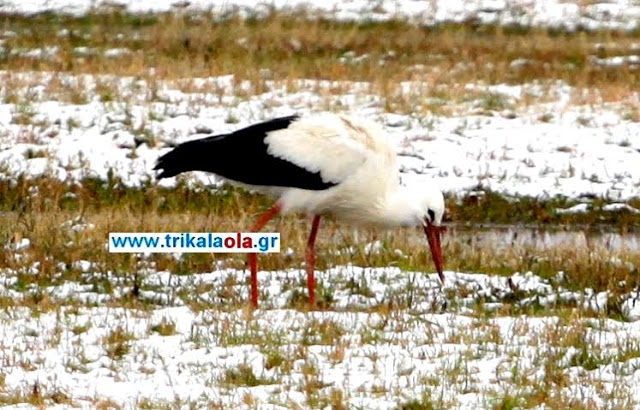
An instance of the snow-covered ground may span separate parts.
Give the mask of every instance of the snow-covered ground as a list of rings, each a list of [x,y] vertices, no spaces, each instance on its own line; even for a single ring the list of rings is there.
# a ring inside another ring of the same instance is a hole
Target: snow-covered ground
[[[179,276],[156,268],[150,261],[140,259],[142,282],[136,308],[122,307],[132,291],[130,278],[104,271],[99,264],[84,260],[53,268],[59,274],[71,268],[80,272],[78,281],[49,286],[23,288],[19,277],[39,274],[37,264],[18,271],[0,267],[0,403],[24,409],[27,403],[52,407],[143,407],[294,408],[321,407],[392,408],[415,399],[436,408],[478,408],[549,403],[549,407],[640,408],[640,297],[636,291],[622,296],[588,289],[571,291],[561,272],[553,280],[515,271],[511,277],[446,271],[447,283],[441,288],[436,275],[397,269],[339,266],[316,275],[324,287],[332,289],[331,311],[305,312],[295,301],[298,288],[303,290],[304,272],[297,269],[260,273],[261,308],[255,312],[228,307],[248,299],[246,272],[228,269]],[[403,180],[428,179],[457,195],[483,187],[511,195],[605,197],[609,203],[602,210],[638,212],[622,202],[640,195],[640,124],[633,121],[640,99],[580,105],[580,92],[563,83],[488,86],[468,83],[468,101],[425,100],[425,85],[416,81],[398,85],[395,97],[447,109],[447,116],[423,110],[389,113],[385,100],[371,84],[296,79],[285,83],[264,80],[257,93],[253,84],[228,76],[167,81],[40,72],[0,72],[0,178],[51,176],[74,183],[89,175],[106,179],[111,171],[131,187],[153,179],[152,164],[172,143],[228,131],[271,117],[333,110],[354,113],[382,123],[398,149]],[[247,0],[109,1],[110,8],[120,5],[133,12],[210,9],[217,13],[235,9],[245,13],[268,12],[270,4],[280,8],[308,7],[338,19],[385,19],[399,17],[423,24],[474,19],[482,22],[594,29],[603,28],[638,29],[640,5],[633,1],[415,1],[272,1],[258,6]],[[0,12],[34,13],[45,10],[81,14],[108,2],[85,0],[0,0]],[[35,59],[56,58],[58,48],[13,49],[9,52]],[[592,61],[603,66],[638,63],[634,55]],[[30,240],[24,237],[10,248],[17,262],[30,248]],[[620,321],[605,318],[609,303],[620,307]],[[187,178],[215,186],[215,177],[196,173]],[[126,48],[104,52],[112,59],[132,52]],[[560,212],[584,212],[592,205],[586,202]],[[80,46],[74,52],[82,57],[99,51]],[[33,298],[35,308],[18,307]],[[107,281],[111,291],[95,285]],[[160,182],[171,187],[175,178]],[[487,96],[500,104],[486,104]]]
[[[94,285],[73,283],[39,289],[40,295],[51,303],[62,301],[68,306],[35,316],[30,309],[6,308],[0,312],[0,357],[5,391],[29,397],[36,385],[42,398],[62,397],[70,404],[91,407],[108,400],[131,409],[144,402],[154,408],[163,405],[236,408],[271,408],[314,407],[312,403],[338,396],[337,403],[351,407],[392,408],[417,398],[438,408],[487,408],[509,395],[519,398],[537,391],[561,395],[565,400],[626,409],[640,405],[640,372],[639,343],[640,321],[628,323],[613,320],[549,314],[542,317],[478,315],[478,303],[487,312],[498,312],[506,304],[523,308],[542,306],[550,312],[564,304],[582,306],[585,312],[602,310],[607,304],[607,293],[571,292],[529,273],[503,277],[446,272],[447,284],[441,289],[436,274],[404,272],[396,268],[361,268],[344,265],[318,274],[318,279],[333,290],[332,311],[307,313],[290,308],[296,289],[302,289],[304,271],[259,272],[263,307],[252,314],[244,310],[224,309],[230,298],[247,298],[246,272],[223,269],[205,274],[176,276],[149,266],[143,271],[140,299],[149,308],[140,310],[109,306],[132,290],[115,277],[113,294],[96,293]],[[15,275],[4,275],[0,285],[0,297],[16,300],[32,297],[29,290],[15,291]],[[76,262],[87,283],[106,274],[87,261]],[[624,305],[627,313],[640,314],[638,295],[630,294]],[[546,386],[553,377],[567,378],[565,382]],[[391,300],[397,307],[389,310]]]
[[[403,180],[431,180],[448,192],[460,194],[482,187],[507,194],[546,197],[560,195],[568,197],[595,196],[613,200],[623,200],[640,196],[640,167],[633,166],[640,158],[640,124],[627,118],[631,101],[580,106],[570,101],[575,90],[561,83],[543,87],[537,84],[484,86],[468,84],[469,94],[478,98],[454,106],[452,115],[386,113],[384,98],[373,91],[371,84],[300,80],[285,84],[267,80],[262,85],[267,91],[253,94],[250,81],[235,81],[233,76],[188,79],[150,84],[140,79],[105,76],[99,77],[44,73],[4,73],[0,78],[0,96],[12,95],[18,102],[0,104],[0,176],[11,179],[22,173],[32,177],[47,175],[75,182],[89,175],[106,179],[110,169],[128,185],[135,186],[152,179],[154,161],[172,144],[212,133],[225,133],[261,120],[296,113],[303,115],[332,109],[362,116],[383,124],[397,147]],[[424,86],[417,82],[400,84],[396,93],[405,100],[423,104]],[[67,103],[59,101],[60,83],[64,89],[77,89],[86,103]],[[97,88],[109,84],[118,100],[101,102]],[[482,106],[488,94],[506,108],[493,111]],[[216,183],[212,175],[201,174],[190,177],[210,184]],[[523,98],[539,98],[540,104],[520,105]],[[171,186],[175,179],[160,182]]]
[[[529,26],[542,26],[572,30],[581,28],[589,30],[606,29],[634,30],[638,28],[640,13],[640,3],[632,0],[604,0],[600,1],[560,0],[374,0],[329,0],[321,1],[299,0],[270,0],[264,1],[242,0],[158,0],[154,1],[118,0],[3,0],[0,4],[0,12],[37,13],[46,10],[74,14],[82,14],[101,7],[123,8],[132,12],[162,12],[176,10],[210,10],[221,15],[233,10],[250,15],[267,13],[273,8],[283,10],[301,9],[323,13],[327,17],[342,20],[370,20],[379,21],[394,18],[401,18],[425,25],[432,25],[444,22],[459,22],[471,20],[488,24],[494,23]]]

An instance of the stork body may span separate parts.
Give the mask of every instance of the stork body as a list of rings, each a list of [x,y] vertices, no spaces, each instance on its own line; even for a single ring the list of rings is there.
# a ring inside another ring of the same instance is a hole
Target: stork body
[[[289,116],[264,122],[230,133],[186,142],[159,158],[155,168],[161,170],[158,177],[171,177],[183,172],[196,170],[211,172],[234,184],[277,198],[276,204],[253,225],[252,231],[259,231],[275,214],[302,211],[314,216],[306,254],[306,265],[310,304],[315,305],[315,255],[314,246],[321,216],[331,214],[337,219],[354,225],[387,228],[402,226],[424,226],[436,268],[442,280],[443,259],[441,250],[439,226],[444,212],[444,203],[442,193],[430,185],[406,187],[399,185],[399,173],[395,151],[379,126],[355,117],[332,114],[322,114],[307,117]],[[257,278],[257,255],[249,254],[251,274],[251,296],[253,307],[257,306],[258,299]]]

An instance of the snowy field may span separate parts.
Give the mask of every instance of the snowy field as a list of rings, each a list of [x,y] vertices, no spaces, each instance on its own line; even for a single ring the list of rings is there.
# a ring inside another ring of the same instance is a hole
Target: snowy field
[[[104,261],[79,259],[69,264],[49,260],[54,279],[73,272],[75,280],[38,287],[43,262],[34,259],[44,246],[27,235],[0,245],[0,359],[0,404],[9,408],[334,408],[394,409],[399,408],[600,408],[621,409],[640,408],[640,293],[578,289],[561,271],[551,278],[515,271],[508,275],[447,271],[444,287],[434,273],[340,265],[315,273],[327,310],[306,312],[304,272],[296,268],[260,272],[261,309],[248,311],[247,271],[232,269],[223,261],[207,270],[177,274],[140,255],[134,262],[141,286],[134,291],[130,274],[104,269]],[[397,148],[403,181],[429,180],[454,196],[485,189],[508,195],[548,198],[558,195],[584,202],[559,213],[584,213],[595,198],[602,199],[604,211],[640,212],[624,203],[640,196],[639,94],[617,100],[598,98],[598,90],[576,89],[561,81],[507,85],[463,84],[465,99],[424,99],[426,85],[420,81],[400,83],[385,97],[373,83],[306,79],[272,80],[267,69],[259,85],[230,75],[172,80],[36,71],[0,71],[0,179],[51,177],[73,184],[91,176],[106,180],[114,175],[132,188],[155,182],[152,169],[157,157],[179,142],[232,130],[278,116],[334,111],[359,115],[382,124]],[[400,17],[422,24],[475,19],[479,22],[590,29],[609,28],[636,30],[640,21],[640,3],[632,1],[325,1],[273,1],[253,9],[251,1],[115,1],[107,3],[135,12],[188,10],[267,12],[269,7],[318,9],[335,19],[383,20]],[[615,266],[637,274],[639,266],[606,252],[638,254],[638,236],[627,236],[614,246],[591,243],[586,235],[579,244],[570,235],[549,247],[580,247],[593,266]],[[80,15],[108,2],[83,0],[0,1],[0,12],[33,13],[46,10]],[[73,248],[96,227],[86,215],[61,225]],[[590,57],[596,65],[636,70],[637,56]],[[61,50],[51,47],[8,50],[21,58],[53,60]],[[389,113],[386,97],[421,107]],[[195,173],[183,177],[191,183],[218,184],[212,175]],[[134,52],[126,48],[112,48],[104,53],[115,60]],[[367,253],[380,251],[382,242],[352,244]],[[96,50],[78,46],[75,57],[95,55]],[[358,56],[346,54],[344,64],[357,64]],[[159,183],[172,188],[178,182],[173,177]],[[392,250],[405,259],[408,249]],[[502,251],[515,245],[502,241]],[[330,252],[353,252],[329,247]],[[521,258],[539,258],[523,252]]]
[[[640,181],[640,167],[628,166],[640,159],[639,123],[626,119],[630,101],[594,105],[581,105],[570,102],[574,90],[560,83],[550,87],[531,84],[519,86],[488,86],[468,85],[469,94],[479,93],[479,98],[455,107],[458,114],[451,116],[400,114],[384,113],[384,100],[372,92],[369,84],[300,80],[288,85],[265,81],[266,92],[252,96],[250,82],[235,82],[233,76],[188,79],[150,84],[131,78],[76,76],[62,74],[5,72],[0,74],[1,82],[25,84],[21,90],[2,88],[27,100],[28,104],[0,104],[0,176],[10,178],[23,174],[33,177],[44,175],[55,176],[61,180],[78,181],[87,175],[106,179],[110,169],[128,185],[133,186],[152,179],[155,160],[170,145],[209,134],[228,132],[258,121],[294,113],[305,114],[331,109],[359,115],[383,124],[397,147],[404,182],[414,179],[432,180],[448,193],[463,193],[476,189],[489,189],[501,193],[545,198],[560,195],[572,198],[596,196],[615,201],[637,197]],[[80,89],[89,103],[79,105],[58,102],[48,89],[62,87]],[[487,97],[499,100],[503,107],[516,107],[521,99],[533,97],[549,101],[519,109],[502,108],[494,111],[482,107]],[[120,101],[101,103],[95,91],[97,82],[114,86]],[[423,86],[418,83],[404,83],[397,89],[403,99],[420,101]],[[215,183],[213,176],[202,174],[193,177],[209,184]],[[175,179],[160,182],[171,185]]]
[[[6,309],[0,315],[1,353],[5,390],[27,398],[36,386],[45,403],[90,407],[112,403],[128,408],[170,406],[267,408],[324,407],[334,404],[364,408],[395,408],[412,400],[444,408],[487,408],[513,398],[517,404],[542,391],[552,392],[546,401],[626,408],[640,405],[640,358],[638,294],[623,295],[624,321],[587,318],[604,310],[610,294],[568,290],[530,274],[515,274],[509,283],[505,277],[449,272],[446,287],[440,290],[434,275],[389,269],[336,268],[316,276],[334,288],[332,311],[307,313],[290,308],[293,289],[303,288],[301,270],[260,273],[261,288],[267,294],[258,312],[222,309],[228,289],[241,300],[247,300],[246,271],[223,270],[177,277],[145,264],[142,298],[154,306],[144,311],[119,307],[117,302],[132,290],[88,261],[76,262],[88,283],[91,276],[108,277],[114,288],[111,293],[96,292],[92,286],[74,282],[42,289],[15,290],[18,271],[3,270],[0,296],[6,300],[45,295],[48,301],[73,304],[35,316],[28,308]],[[64,181],[77,181],[86,176],[106,178],[110,168],[131,187],[151,178],[153,162],[170,144],[214,132],[224,132],[273,116],[320,111],[337,106],[383,123],[399,149],[404,179],[431,179],[452,193],[463,193],[481,186],[514,195],[598,195],[613,202],[637,196],[640,168],[628,166],[640,157],[636,123],[624,119],[625,103],[610,103],[595,107],[568,103],[572,88],[560,83],[543,91],[536,85],[483,87],[469,84],[469,90],[495,94],[513,108],[487,112],[477,100],[456,107],[457,114],[449,117],[384,114],[381,101],[365,83],[330,84],[311,80],[287,85],[268,82],[265,93],[238,97],[238,91],[250,86],[229,76],[158,83],[152,96],[147,83],[130,78],[75,76],[59,74],[2,72],[2,83],[14,83],[17,75],[28,86],[11,92],[30,96],[30,105],[0,104],[0,156],[3,177],[52,175]],[[87,104],[58,103],[48,92],[52,81],[82,88],[87,94]],[[525,311],[533,305],[549,311],[540,317],[494,315],[505,303],[514,304]],[[121,101],[102,103],[94,93],[96,81],[115,84]],[[555,316],[553,306],[578,306],[587,316]],[[541,94],[546,102],[516,108],[525,93]],[[186,291],[206,308],[200,311],[186,306],[180,293]],[[420,93],[418,84],[405,84],[399,92]],[[215,185],[213,177],[201,173],[190,178]],[[15,258],[30,247],[24,239],[16,248]],[[552,391],[547,385],[555,376],[563,381]],[[477,317],[480,303],[489,314]],[[388,310],[389,302],[403,307]]]
[[[0,4],[0,12],[34,13],[49,11],[77,14],[82,14],[101,7],[122,8],[131,12],[162,12],[180,10],[210,10],[215,13],[223,14],[230,11],[237,11],[252,15],[266,13],[273,8],[284,10],[300,9],[324,13],[327,17],[342,20],[365,20],[382,21],[400,17],[423,25],[432,25],[444,22],[459,22],[473,20],[486,24],[494,23],[527,26],[541,26],[574,30],[579,28],[588,30],[609,29],[636,30],[640,22],[640,3],[632,0],[588,1],[570,0],[422,0],[349,0],[345,1],[335,0],[318,1],[300,0],[277,0],[263,1],[241,0],[191,0],[187,1],[171,0],[143,1],[129,0],[3,0]]]
[[[248,298],[244,272],[224,269],[208,274],[175,276],[147,265],[143,287],[156,289],[142,292],[141,299],[155,307],[150,311],[109,307],[132,289],[116,285],[112,295],[94,293],[89,285],[68,284],[43,290],[51,302],[75,300],[92,307],[69,307],[36,316],[28,309],[4,309],[0,315],[0,343],[5,389],[28,396],[36,385],[49,401],[89,407],[114,403],[129,408],[189,407],[208,408],[354,408],[386,409],[417,401],[427,408],[491,409],[511,397],[514,403],[526,403],[527,397],[546,392],[549,402],[583,404],[590,408],[632,408],[640,402],[639,322],[626,323],[607,319],[546,315],[541,317],[477,315],[477,303],[483,303],[487,312],[498,312],[505,302],[527,309],[538,304],[549,310],[570,300],[587,311],[604,309],[608,295],[568,291],[530,274],[516,274],[509,278],[446,272],[448,284],[441,289],[436,274],[402,272],[398,269],[339,267],[317,274],[319,280],[334,287],[332,311],[307,313],[290,308],[293,295],[302,285],[303,271],[261,272],[259,277],[264,296],[262,308],[253,313],[221,308],[195,310],[184,305],[184,300],[223,307],[231,295]],[[0,296],[21,299],[29,294],[10,290],[11,280],[0,282]],[[101,275],[89,261],[77,261],[85,276]],[[547,387],[561,378],[560,389]],[[389,301],[399,306],[390,310]],[[181,289],[191,289],[186,296]]]

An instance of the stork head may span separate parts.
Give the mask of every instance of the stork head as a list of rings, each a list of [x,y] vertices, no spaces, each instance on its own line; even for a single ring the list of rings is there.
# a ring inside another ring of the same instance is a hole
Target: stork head
[[[416,189],[413,193],[415,200],[419,208],[419,217],[420,223],[424,226],[430,225],[439,226],[441,225],[445,209],[444,197],[442,192],[437,188],[432,185],[427,186]]]
[[[399,226],[419,226],[423,228],[428,241],[433,260],[441,281],[444,281],[443,270],[444,264],[441,243],[441,225],[445,209],[443,193],[431,183],[427,185],[419,185],[403,186],[390,197],[383,208],[383,219],[388,227]]]
[[[444,266],[441,243],[441,238],[442,230],[441,225],[443,216],[445,209],[444,198],[442,192],[431,184],[427,186],[421,187],[412,192],[414,199],[414,204],[418,206],[418,212],[417,219],[422,226],[426,235],[434,263],[437,271],[442,282],[444,282],[443,270]]]

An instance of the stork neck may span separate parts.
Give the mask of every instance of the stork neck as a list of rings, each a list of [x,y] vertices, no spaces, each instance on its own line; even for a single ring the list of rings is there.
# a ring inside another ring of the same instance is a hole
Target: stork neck
[[[398,190],[388,196],[383,213],[387,225],[392,226],[413,226],[420,223],[419,217],[419,213],[415,206],[415,201],[411,200],[414,196],[410,190],[405,187],[400,187]]]

